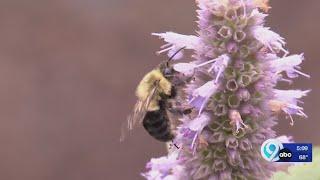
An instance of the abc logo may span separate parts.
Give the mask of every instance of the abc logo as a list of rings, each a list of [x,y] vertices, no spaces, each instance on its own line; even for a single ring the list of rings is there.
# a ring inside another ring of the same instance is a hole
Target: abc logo
[[[292,153],[289,149],[285,148],[283,149],[281,149],[279,153],[279,157],[282,162],[284,162],[289,161],[292,157]]]

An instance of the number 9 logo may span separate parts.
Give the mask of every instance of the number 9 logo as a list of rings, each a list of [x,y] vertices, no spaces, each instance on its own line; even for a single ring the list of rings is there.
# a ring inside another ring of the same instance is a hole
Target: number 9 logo
[[[261,153],[262,157],[268,161],[273,162],[277,161],[281,158],[279,158],[279,153],[282,148],[283,150],[283,146],[281,142],[275,139],[268,139],[262,144],[261,149]]]

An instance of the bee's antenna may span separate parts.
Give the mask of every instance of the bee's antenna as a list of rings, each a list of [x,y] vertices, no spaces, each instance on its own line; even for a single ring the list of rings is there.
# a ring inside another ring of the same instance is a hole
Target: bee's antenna
[[[168,59],[167,64],[167,66],[169,62],[181,51],[187,47],[185,46],[181,48],[177,51]]]

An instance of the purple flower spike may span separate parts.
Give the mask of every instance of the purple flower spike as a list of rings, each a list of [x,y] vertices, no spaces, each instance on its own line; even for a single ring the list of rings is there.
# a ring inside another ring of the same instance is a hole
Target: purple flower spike
[[[293,79],[302,76],[309,78],[310,76],[302,71],[300,66],[304,59],[303,54],[291,56],[285,48],[285,40],[278,34],[264,26],[267,15],[260,10],[269,10],[268,0],[196,0],[198,7],[198,26],[197,35],[183,35],[170,32],[152,34],[164,39],[166,43],[158,53],[167,52],[172,55],[177,49],[182,47],[193,52],[192,61],[173,64],[173,69],[180,75],[176,78],[187,77],[194,79],[176,90],[182,93],[175,99],[181,104],[186,104],[193,108],[191,113],[178,118],[181,122],[175,130],[176,134],[174,141],[181,148],[168,152],[168,155],[157,159],[152,159],[147,165],[147,172],[142,174],[146,179],[153,180],[193,180],[208,179],[212,180],[227,179],[243,179],[264,180],[269,179],[278,167],[274,164],[264,160],[259,153],[262,143],[267,139],[276,138],[276,132],[272,129],[278,119],[278,114],[283,114],[290,119],[293,126],[293,116],[307,117],[302,106],[302,98],[308,94],[311,90],[280,90],[275,88],[280,81],[293,82]],[[292,138],[283,135],[277,138],[283,143],[292,142]],[[182,54],[175,58],[180,59]]]

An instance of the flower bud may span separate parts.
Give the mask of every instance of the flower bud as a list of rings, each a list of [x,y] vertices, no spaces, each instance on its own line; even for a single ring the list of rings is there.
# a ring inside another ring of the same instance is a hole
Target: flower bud
[[[226,39],[229,39],[232,35],[232,29],[231,28],[227,26],[223,26],[223,28],[222,26],[218,32],[218,34],[222,37]]]
[[[248,57],[248,56],[250,53],[250,51],[248,47],[244,45],[240,47],[240,57],[244,58]]]
[[[234,33],[234,37],[233,37],[235,41],[239,43],[245,39],[246,37],[246,33],[241,30],[239,30]]]
[[[214,155],[214,157],[219,159],[223,159],[227,158],[227,154],[224,148],[220,146],[218,146],[216,150],[215,148]]]
[[[252,149],[252,145],[250,141],[248,140],[250,139],[245,138],[247,139],[242,139],[240,142],[240,149],[244,151],[248,151],[248,150]]]
[[[235,134],[238,134],[239,133],[239,129],[248,128],[248,126],[244,124],[242,118],[240,114],[237,110],[230,110],[229,113],[230,125],[232,125],[235,129]]]
[[[219,104],[215,106],[214,112],[216,116],[223,116],[227,114],[227,109],[226,105],[222,104]]]
[[[233,150],[237,149],[237,148],[239,144],[237,139],[232,136],[230,137],[226,140],[226,147],[230,149],[235,149]]]
[[[213,98],[216,102],[221,103],[225,102],[226,98],[224,93],[220,92],[217,92],[214,96]]]
[[[234,54],[237,53],[237,52],[239,49],[236,43],[232,42],[231,42],[227,44],[227,50],[230,54]]]
[[[235,69],[231,67],[227,67],[225,70],[224,75],[226,79],[231,79],[236,77],[236,73]]]
[[[224,137],[225,135],[221,132],[214,132],[214,133],[210,138],[209,136],[208,142],[212,143],[216,143],[224,141]]]
[[[237,94],[238,98],[242,101],[246,102],[250,100],[250,96],[251,96],[248,90],[246,89],[241,89]]]
[[[236,11],[232,8],[231,8],[227,10],[224,17],[229,20],[234,21],[238,20],[237,19],[237,15]]]
[[[228,104],[230,108],[237,108],[240,104],[240,100],[237,96],[233,94],[234,95],[230,95],[228,98]]]
[[[220,159],[216,159],[215,161],[214,159],[213,167],[211,168],[213,168],[215,172],[219,172],[224,170],[226,167],[226,162]]]
[[[230,80],[228,80],[226,86],[226,87],[228,90],[233,92],[237,90],[238,89],[238,85],[236,81],[237,80],[232,79]]]
[[[246,87],[251,84],[251,77],[248,75],[242,74],[244,75],[240,75],[237,82],[239,85],[239,86],[243,88],[244,87]]]

